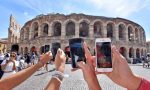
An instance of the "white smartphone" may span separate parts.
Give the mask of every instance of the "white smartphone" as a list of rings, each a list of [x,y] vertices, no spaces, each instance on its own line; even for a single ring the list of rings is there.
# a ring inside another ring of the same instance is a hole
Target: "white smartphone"
[[[96,70],[99,72],[112,72],[113,68],[112,70],[112,60],[111,45],[111,39],[109,38],[97,38],[95,42],[95,46],[96,56]]]

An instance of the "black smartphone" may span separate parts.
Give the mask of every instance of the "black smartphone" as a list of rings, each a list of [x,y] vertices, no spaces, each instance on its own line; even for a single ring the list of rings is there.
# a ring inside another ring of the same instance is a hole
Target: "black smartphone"
[[[69,40],[70,53],[72,61],[72,68],[78,68],[77,62],[83,61],[86,62],[85,53],[83,46],[83,44],[84,40],[81,38],[74,38]]]

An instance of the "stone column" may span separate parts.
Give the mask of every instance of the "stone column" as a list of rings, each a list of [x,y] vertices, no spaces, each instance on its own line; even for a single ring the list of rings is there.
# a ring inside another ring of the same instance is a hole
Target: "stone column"
[[[126,48],[126,58],[129,59],[129,48]]]
[[[65,26],[66,25],[62,24],[61,31],[61,39],[64,39],[66,34],[65,30]]]
[[[129,41],[128,37],[129,39],[128,34],[128,30],[126,26],[125,29],[125,38],[127,43]]]
[[[118,25],[115,25],[115,27],[113,31],[113,36],[116,41],[119,41],[119,30]]]
[[[89,36],[90,38],[94,38],[94,29],[93,25],[89,25]]]
[[[103,26],[103,31],[102,29],[103,33],[103,37],[106,38],[107,36],[107,25],[105,23]]]
[[[75,37],[79,37],[79,23],[76,22],[75,25]]]
[[[40,37],[41,36],[43,32],[42,33],[43,29],[42,26],[39,26],[38,31],[38,37]]]
[[[134,51],[134,56],[132,57],[136,58],[136,49],[134,48],[133,47]]]
[[[32,37],[32,28],[30,26],[29,33],[29,41]]]
[[[48,36],[52,36],[52,33],[53,29],[51,25],[49,25],[48,34]]]

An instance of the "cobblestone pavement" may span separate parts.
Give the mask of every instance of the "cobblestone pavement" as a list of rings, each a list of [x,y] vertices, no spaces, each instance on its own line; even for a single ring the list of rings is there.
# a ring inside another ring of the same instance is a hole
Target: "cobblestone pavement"
[[[19,85],[19,86],[14,89],[15,90],[43,90],[46,86],[51,78],[51,77],[54,67],[53,65],[49,65],[50,72],[46,72],[45,70],[40,70],[38,71],[23,83]],[[68,78],[64,78],[63,82],[60,88],[60,90],[88,90],[86,82],[83,80],[83,76],[81,70],[80,70],[73,72],[70,71],[71,67],[71,65],[67,64],[66,67],[65,74],[66,72],[69,76]],[[114,83],[108,78],[106,77],[108,76],[102,75],[98,75],[99,82],[102,88],[102,90],[126,90],[125,88],[121,87]],[[143,77],[150,80],[150,69],[144,68],[140,65],[130,65],[131,68],[134,73],[140,76],[144,76]]]

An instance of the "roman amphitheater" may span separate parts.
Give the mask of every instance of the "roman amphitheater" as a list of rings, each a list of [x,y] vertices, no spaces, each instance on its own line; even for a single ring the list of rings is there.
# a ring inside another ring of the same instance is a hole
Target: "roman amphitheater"
[[[69,44],[68,40],[72,38],[75,38],[80,37],[84,38],[90,47],[91,52],[94,53],[94,50],[95,38],[103,38],[107,37],[111,38],[113,44],[117,47],[121,54],[127,58],[138,58],[146,54],[146,41],[145,32],[143,28],[138,24],[132,21],[121,18],[112,18],[108,17],[96,16],[81,14],[77,14],[73,13],[69,15],[67,15],[56,13],[58,14],[37,15],[39,16],[37,16],[31,20],[26,22],[20,31],[20,35],[18,38],[19,43],[14,39],[12,31],[14,30],[9,31],[9,48],[13,45],[18,45],[19,47],[19,52],[24,54],[30,52],[35,52],[42,53],[46,50],[47,51],[51,49],[54,52],[56,52],[57,48],[61,47],[63,50],[67,50]]]

